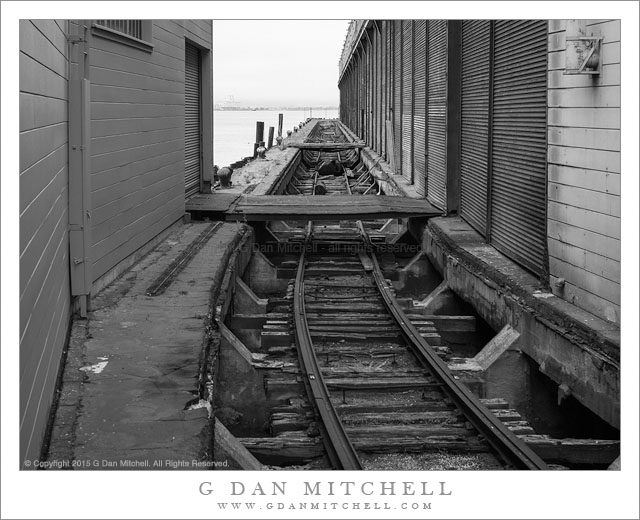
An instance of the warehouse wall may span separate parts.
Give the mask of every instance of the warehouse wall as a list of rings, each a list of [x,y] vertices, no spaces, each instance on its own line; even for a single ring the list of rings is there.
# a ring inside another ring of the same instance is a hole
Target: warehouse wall
[[[47,423],[49,409],[52,401],[59,362],[66,338],[71,311],[70,307],[68,219],[68,119],[67,114],[68,92],[68,54],[66,36],[67,21],[62,20],[21,20],[19,35],[20,61],[19,79],[20,99],[20,180],[19,184],[20,264],[20,459],[38,459]]]
[[[92,256],[94,281],[100,277],[178,219],[184,214],[185,187],[184,172],[184,83],[185,37],[204,49],[203,76],[211,78],[211,66],[212,24],[210,20],[155,20],[152,27],[152,49],[147,50],[134,47],[93,34],[90,53],[91,115]],[[211,167],[211,122],[205,121],[203,167]],[[201,96],[210,103],[211,94]]]
[[[549,284],[556,295],[600,317],[619,324],[620,292],[620,20],[501,20],[497,21],[391,20],[357,20],[350,26],[340,62],[341,119],[390,164],[393,171],[415,185],[415,191],[447,214],[459,214],[491,244],[519,264],[537,275],[543,285]],[[603,36],[602,72],[595,76],[564,74],[566,34],[575,35]]]
[[[553,286],[558,295],[582,308],[616,323],[620,323],[620,196],[621,192],[620,123],[621,94],[620,89],[620,20],[555,20],[550,22],[549,37],[548,194],[548,232],[550,271]],[[576,36],[581,29],[585,36],[603,36],[601,74],[594,77],[583,75],[564,75],[566,36]],[[559,278],[566,280],[563,288],[554,284]]]

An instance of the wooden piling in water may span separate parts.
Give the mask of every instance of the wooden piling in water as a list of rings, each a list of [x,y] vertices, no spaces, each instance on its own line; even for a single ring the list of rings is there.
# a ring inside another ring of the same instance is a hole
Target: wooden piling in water
[[[256,151],[261,141],[264,141],[264,122],[257,121],[256,124],[256,137],[253,150],[253,157],[255,158],[257,155],[257,151]]]
[[[270,149],[273,145],[274,132],[274,128],[272,125],[270,128],[269,126],[267,145],[267,149]]]
[[[278,116],[278,136],[282,137],[283,123],[283,115],[281,112]]]

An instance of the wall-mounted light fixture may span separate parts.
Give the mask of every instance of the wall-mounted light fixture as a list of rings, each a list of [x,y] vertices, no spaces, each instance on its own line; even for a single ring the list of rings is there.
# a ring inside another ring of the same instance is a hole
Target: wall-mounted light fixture
[[[601,45],[603,38],[594,36],[566,36],[566,51],[565,55],[566,59],[564,74],[577,74],[596,75],[600,74],[601,64]]]

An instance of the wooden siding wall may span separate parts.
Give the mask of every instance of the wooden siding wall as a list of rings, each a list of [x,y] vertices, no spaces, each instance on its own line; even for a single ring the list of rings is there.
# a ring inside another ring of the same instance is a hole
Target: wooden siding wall
[[[19,34],[20,62],[19,78],[20,102],[20,180],[19,184],[20,266],[20,459],[38,459],[46,427],[60,360],[68,329],[71,309],[68,250],[68,119],[67,114],[68,92],[68,53],[66,37],[67,22],[63,20],[21,20]]]
[[[91,44],[90,58],[91,104],[92,244],[93,278],[97,279],[178,219],[184,214],[184,76],[185,38],[206,49],[211,49],[212,25],[210,20],[155,20],[152,29],[153,51],[149,52],[94,35]]]
[[[582,308],[616,323],[620,322],[620,207],[620,177],[621,169],[620,146],[620,20],[587,20],[580,23],[587,36],[603,36],[601,75],[593,77],[563,74],[565,63],[565,36],[576,36],[577,23],[566,20],[552,20],[549,25],[548,170],[548,234],[550,273],[553,281],[562,278],[566,280],[564,290],[558,294]]]

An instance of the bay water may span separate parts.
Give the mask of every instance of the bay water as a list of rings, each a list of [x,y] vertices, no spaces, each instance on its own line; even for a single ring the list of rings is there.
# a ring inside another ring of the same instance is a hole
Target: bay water
[[[217,110],[213,112],[213,132],[214,136],[213,151],[214,156],[213,162],[221,168],[253,154],[253,147],[255,140],[256,122],[260,121],[264,122],[264,141],[267,142],[269,126],[274,126],[274,147],[276,143],[278,123],[278,114],[283,113],[283,135],[286,136],[287,130],[291,130],[309,117],[338,118],[338,109],[317,109],[308,110]]]

